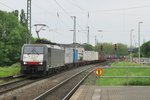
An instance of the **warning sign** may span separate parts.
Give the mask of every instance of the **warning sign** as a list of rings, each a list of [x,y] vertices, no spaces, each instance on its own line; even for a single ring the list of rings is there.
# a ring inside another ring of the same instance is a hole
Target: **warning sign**
[[[103,73],[103,69],[101,68],[96,68],[95,72],[96,76],[101,76]]]

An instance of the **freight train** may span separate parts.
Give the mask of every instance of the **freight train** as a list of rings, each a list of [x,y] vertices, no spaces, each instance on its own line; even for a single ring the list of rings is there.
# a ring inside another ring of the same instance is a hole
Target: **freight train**
[[[92,51],[85,51],[83,47],[79,46],[78,44],[68,45],[60,44],[62,45],[48,44],[24,44],[23,48],[22,46],[21,59],[21,73],[26,75],[29,74],[29,75],[42,76],[48,75],[50,73],[58,72],[58,71],[72,67],[80,66],[88,64],[95,63],[102,61],[103,61],[101,54],[98,54],[98,52]]]

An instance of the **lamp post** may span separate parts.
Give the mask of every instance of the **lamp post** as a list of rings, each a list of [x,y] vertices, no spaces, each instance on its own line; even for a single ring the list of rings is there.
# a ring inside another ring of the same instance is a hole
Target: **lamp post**
[[[103,32],[103,30],[96,30],[99,32]],[[101,36],[101,40],[102,40],[103,36],[102,34]],[[101,42],[102,42],[103,41],[101,41]]]
[[[101,46],[100,44],[101,53],[101,55],[103,50],[102,41],[103,35],[101,35],[101,44],[100,42]],[[99,32],[103,32],[103,30],[96,30]]]
[[[132,33],[134,30],[135,29],[131,29],[130,32],[130,50],[131,48],[130,55],[130,62],[132,62],[132,53],[133,49],[132,46],[133,48],[132,43]]]
[[[73,35],[73,43],[76,43],[76,16],[71,16],[71,18],[72,18],[74,22],[74,26]]]
[[[139,61],[139,65],[141,63],[140,60],[140,25],[144,22],[138,22],[138,47],[139,45],[138,49],[138,53]]]

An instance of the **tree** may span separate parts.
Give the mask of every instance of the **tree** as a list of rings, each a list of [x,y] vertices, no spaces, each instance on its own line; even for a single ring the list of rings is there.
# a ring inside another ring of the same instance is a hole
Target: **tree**
[[[20,55],[19,56],[21,49],[22,45],[26,42],[26,38],[27,28],[21,24],[20,23],[18,19],[17,14],[14,14],[14,12],[10,13],[9,11],[9,13],[1,11],[0,12],[0,56],[1,54],[0,59],[0,63],[1,67],[3,65],[9,65],[13,63],[17,62]]]
[[[100,53],[107,55],[105,54],[115,55],[113,54],[122,55],[127,55],[128,54],[127,45],[121,43],[117,43],[115,48],[115,44],[109,43],[99,43],[95,46],[95,50],[99,52],[102,52]]]
[[[86,44],[83,44],[84,49],[90,51],[95,50],[93,49],[94,47],[92,45],[88,44],[84,43]]]
[[[25,13],[23,9],[21,10],[20,19],[20,23],[25,27],[27,27],[27,21]]]
[[[149,41],[145,43],[141,46],[141,51],[143,56],[146,57],[148,57],[149,59],[150,55],[150,41]]]
[[[18,19],[19,13],[19,11],[17,10],[16,10],[12,12]]]
[[[117,46],[117,50],[119,55],[127,55],[128,54],[128,50],[127,45],[120,43],[118,43]]]

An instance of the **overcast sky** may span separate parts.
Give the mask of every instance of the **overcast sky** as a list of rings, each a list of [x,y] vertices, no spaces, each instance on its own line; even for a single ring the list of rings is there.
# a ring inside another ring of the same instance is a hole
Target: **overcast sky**
[[[73,32],[68,30],[73,30],[73,21],[70,16],[76,16],[77,18],[77,42],[79,43],[83,43],[87,42],[87,26],[91,27],[90,28],[90,42],[93,46],[95,43],[95,36],[97,36],[97,38],[98,42],[102,42],[123,43],[129,45],[130,43],[130,30],[134,28],[133,35],[133,42],[134,46],[137,43],[138,39],[138,22],[143,22],[141,25],[141,45],[145,40],[145,42],[150,40],[150,0],[32,0],[32,25],[37,24],[45,24],[50,27],[48,28],[50,29],[40,31],[40,37],[42,38],[46,38],[54,42],[63,43],[72,43],[73,41]],[[0,0],[0,10],[9,11],[15,10],[16,9],[21,10],[19,9],[24,9],[26,13],[27,0]],[[32,33],[34,37],[38,37],[37,36],[35,32],[35,27],[32,27]],[[102,30],[102,32],[98,32],[98,30]]]

